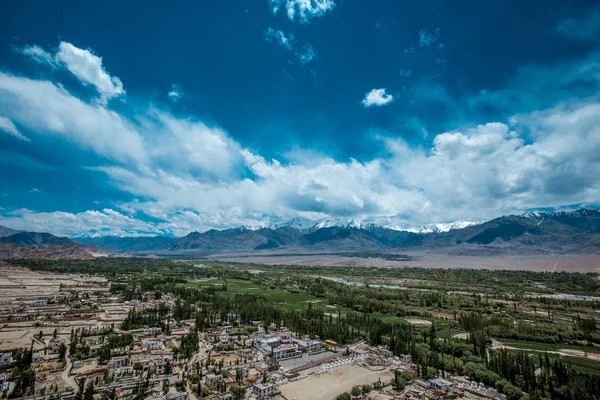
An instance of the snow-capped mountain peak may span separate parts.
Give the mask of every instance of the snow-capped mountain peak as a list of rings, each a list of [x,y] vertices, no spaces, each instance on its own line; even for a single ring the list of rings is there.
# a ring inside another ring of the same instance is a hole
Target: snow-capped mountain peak
[[[397,224],[390,227],[391,229],[421,234],[432,233],[443,233],[448,232],[452,230],[461,229],[470,226],[477,225],[479,222],[467,221],[456,221],[451,223],[436,223],[419,225],[403,224]]]
[[[309,229],[315,225],[315,221],[302,217],[296,217],[275,226],[278,228],[292,228],[300,230],[305,231]]]
[[[550,218],[558,218],[562,217],[579,218],[594,215],[598,215],[599,213],[597,209],[580,208],[576,210],[567,210],[543,211],[529,211],[521,214],[522,217],[531,219]]]
[[[533,219],[536,219],[541,217],[542,215],[542,213],[538,211],[528,211],[524,213],[523,212],[522,217]]]
[[[316,221],[301,217],[296,217],[281,223],[262,223],[250,226],[245,225],[238,228],[242,231],[246,230],[253,231],[264,229],[293,228],[305,232],[312,232],[324,228],[339,227],[337,228],[348,229],[352,228],[370,231],[379,228],[383,226],[371,222],[367,222],[351,218],[338,217],[334,217]],[[478,224],[478,222],[466,221],[457,221],[449,223],[436,223],[419,225],[409,224],[398,224],[390,226],[384,226],[390,229],[422,234],[429,233],[444,233],[452,230],[459,229]]]
[[[358,229],[370,230],[378,227],[378,225],[354,219],[337,217],[337,218],[324,219],[314,224],[309,230],[313,231],[324,228],[337,227],[345,229],[353,228]]]

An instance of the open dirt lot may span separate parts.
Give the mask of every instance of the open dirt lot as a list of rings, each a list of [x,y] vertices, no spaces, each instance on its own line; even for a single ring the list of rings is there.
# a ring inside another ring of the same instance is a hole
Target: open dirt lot
[[[367,266],[385,268],[413,267],[432,268],[442,268],[447,269],[451,268],[505,270],[519,270],[561,272],[585,272],[600,273],[600,255],[563,255],[505,256],[501,255],[483,256],[450,255],[424,252],[414,252],[406,254],[415,259],[408,261],[396,261],[373,257],[373,258],[346,257],[334,254],[328,255],[315,255],[307,254],[287,256],[283,254],[278,255],[260,254],[236,255],[216,255],[210,258],[224,261],[253,263],[271,265],[305,265],[310,266],[319,265],[332,267]]]
[[[302,400],[306,399],[323,400],[329,400],[333,399],[339,394],[343,392],[349,392],[354,385],[377,382],[380,377],[383,383],[392,379],[393,375],[387,371],[372,371],[356,365],[346,367],[338,369],[322,375],[311,375],[304,379],[281,386],[279,389],[287,400]]]
[[[15,267],[0,261],[0,299],[13,299],[23,296],[34,296],[42,298],[50,296],[58,292],[61,284],[66,287],[70,287],[85,286],[90,284],[107,282],[104,278],[75,275],[69,275],[55,274],[32,271],[24,268]],[[103,291],[103,287],[98,287],[95,290]]]
[[[0,350],[12,349],[20,347],[26,348],[30,346],[33,336],[42,332],[45,338],[50,337],[56,328],[57,336],[61,339],[68,338],[72,328],[101,326],[111,322],[111,319],[120,321],[127,311],[119,307],[109,308],[107,312],[101,308],[79,314],[80,311],[72,310],[68,305],[50,304],[44,306],[32,307],[20,312],[13,312],[12,309],[35,299],[51,300],[61,294],[61,288],[67,291],[71,289],[95,292],[103,292],[109,289],[104,278],[76,275],[53,274],[38,272],[0,262]],[[34,349],[43,348],[44,344],[39,341],[34,341]],[[102,321],[104,317],[109,321]]]

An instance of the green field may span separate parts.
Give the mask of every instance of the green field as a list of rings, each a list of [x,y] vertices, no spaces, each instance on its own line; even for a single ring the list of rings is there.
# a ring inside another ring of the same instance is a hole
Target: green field
[[[275,304],[287,310],[300,310],[306,308],[311,301],[314,307],[323,307],[327,305],[327,299],[319,298],[301,293],[295,293],[258,284],[254,282],[242,280],[236,280],[232,279],[227,281],[227,292],[234,294],[258,294],[263,295]],[[217,285],[223,285],[224,281],[215,279],[190,282],[187,286],[205,287]]]
[[[227,292],[234,294],[262,294],[275,304],[286,310],[298,310],[305,309],[311,301],[314,308],[323,308],[325,313],[337,314],[339,309],[341,317],[345,315],[347,309],[339,306],[335,308],[325,308],[329,304],[327,299],[300,293],[296,293],[281,289],[259,284],[255,282],[243,280],[229,279],[227,282]],[[216,279],[210,279],[191,282],[185,285],[188,286],[201,287],[218,286],[223,285],[224,281]],[[406,319],[395,315],[376,313],[372,313],[373,316],[386,322],[399,323],[407,323]],[[438,328],[446,328],[449,321],[441,320],[437,320],[430,318],[419,317],[417,318],[435,321]],[[421,329],[430,328],[417,326],[417,330]]]
[[[600,348],[596,348],[585,346],[574,345],[564,344],[555,344],[534,342],[503,339],[499,340],[506,346],[514,347],[520,349],[529,349],[539,351],[559,351],[562,349],[575,350],[582,351],[590,353],[600,353]]]

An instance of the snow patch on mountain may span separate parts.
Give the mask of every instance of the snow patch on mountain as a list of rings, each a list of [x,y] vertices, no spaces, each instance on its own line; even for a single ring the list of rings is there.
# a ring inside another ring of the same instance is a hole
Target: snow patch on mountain
[[[434,233],[444,233],[448,232],[452,230],[461,229],[465,228],[469,226],[478,225],[480,222],[466,221],[457,221],[450,223],[440,223],[426,224],[418,226],[407,224],[398,224],[388,227],[391,229],[410,232],[419,234]]]

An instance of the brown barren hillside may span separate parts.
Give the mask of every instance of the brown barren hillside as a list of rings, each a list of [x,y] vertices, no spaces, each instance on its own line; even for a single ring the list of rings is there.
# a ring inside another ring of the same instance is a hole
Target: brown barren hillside
[[[78,246],[51,246],[43,248],[29,247],[16,247],[6,243],[0,243],[0,259],[91,259],[95,258],[92,254]]]

